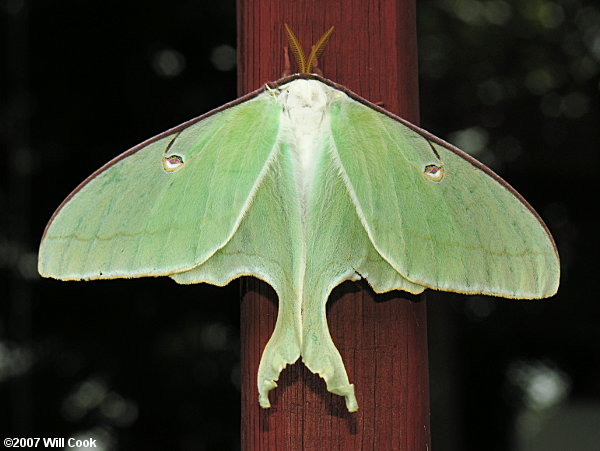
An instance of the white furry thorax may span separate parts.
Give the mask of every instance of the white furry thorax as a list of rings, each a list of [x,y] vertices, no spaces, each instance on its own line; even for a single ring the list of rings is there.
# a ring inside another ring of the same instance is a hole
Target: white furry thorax
[[[345,94],[317,80],[305,79],[298,79],[279,87],[277,99],[282,106],[281,126],[292,140],[298,166],[297,171],[298,180],[303,190],[307,190],[310,185],[314,175],[315,165],[321,152],[326,150],[327,140],[330,136],[330,115],[329,104],[334,99]]]

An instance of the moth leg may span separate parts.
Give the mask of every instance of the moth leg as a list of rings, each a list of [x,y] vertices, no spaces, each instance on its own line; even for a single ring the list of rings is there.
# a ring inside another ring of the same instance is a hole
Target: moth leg
[[[286,77],[292,74],[291,64],[289,56],[289,50],[288,46],[284,46],[284,68],[283,72],[282,77]]]
[[[321,70],[318,66],[318,59],[315,55],[314,60],[314,61],[312,65],[312,72],[320,76],[324,76],[322,71]],[[313,45],[311,49],[314,51],[315,46]]]

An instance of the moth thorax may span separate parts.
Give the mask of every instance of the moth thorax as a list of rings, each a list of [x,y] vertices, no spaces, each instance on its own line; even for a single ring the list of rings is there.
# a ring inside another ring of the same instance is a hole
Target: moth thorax
[[[322,127],[328,121],[327,113],[328,97],[327,86],[316,80],[309,80],[299,79],[291,82],[282,89],[280,100],[282,103],[285,119],[294,140],[294,148],[299,169],[296,174],[303,189],[308,187],[312,182],[315,165],[318,156],[318,152],[323,150],[318,144],[318,137],[322,135]]]
[[[299,79],[289,83],[282,92],[281,97],[284,111],[290,122],[290,126],[296,131],[303,133],[314,133],[320,127],[327,108],[328,98],[325,85],[318,81],[314,80],[307,80]]]

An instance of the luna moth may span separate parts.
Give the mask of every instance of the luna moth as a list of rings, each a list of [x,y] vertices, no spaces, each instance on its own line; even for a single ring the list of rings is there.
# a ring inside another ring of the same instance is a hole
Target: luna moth
[[[301,358],[305,365],[324,379],[329,391],[344,397],[349,412],[359,409],[354,390],[328,329],[325,308],[331,290],[345,280],[365,279],[376,293],[400,290],[417,294],[429,289],[521,299],[548,298],[558,290],[559,262],[556,246],[544,222],[523,197],[487,167],[459,149],[322,76],[310,72],[331,30],[320,40],[307,59],[292,32],[286,27],[300,72],[278,80],[221,107],[157,135],[114,158],[81,183],[56,210],[45,229],[39,251],[39,274],[63,280],[88,280],[167,275],[180,284],[207,283],[222,286],[243,275],[252,275],[270,284],[278,294],[279,308],[275,328],[262,354],[257,377],[260,406],[270,407],[268,392],[273,389],[283,368]]]

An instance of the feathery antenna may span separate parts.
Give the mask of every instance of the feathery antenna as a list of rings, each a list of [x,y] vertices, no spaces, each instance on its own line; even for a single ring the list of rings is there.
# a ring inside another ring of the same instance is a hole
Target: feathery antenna
[[[320,56],[328,40],[334,29],[333,25],[317,42],[313,47],[307,59],[303,50],[302,49],[298,40],[287,24],[284,24],[285,29],[288,36],[288,40],[296,61],[297,67],[300,74],[309,74],[318,57]]]
[[[311,52],[306,62],[306,66],[305,68],[307,73],[310,73],[313,64],[316,60],[322,53],[327,42],[334,29],[333,25],[317,42],[312,48]]]
[[[297,67],[300,73],[306,73],[305,69],[305,65],[306,61],[305,55],[300,45],[298,40],[287,24],[284,24],[288,36],[288,40],[296,61]]]

